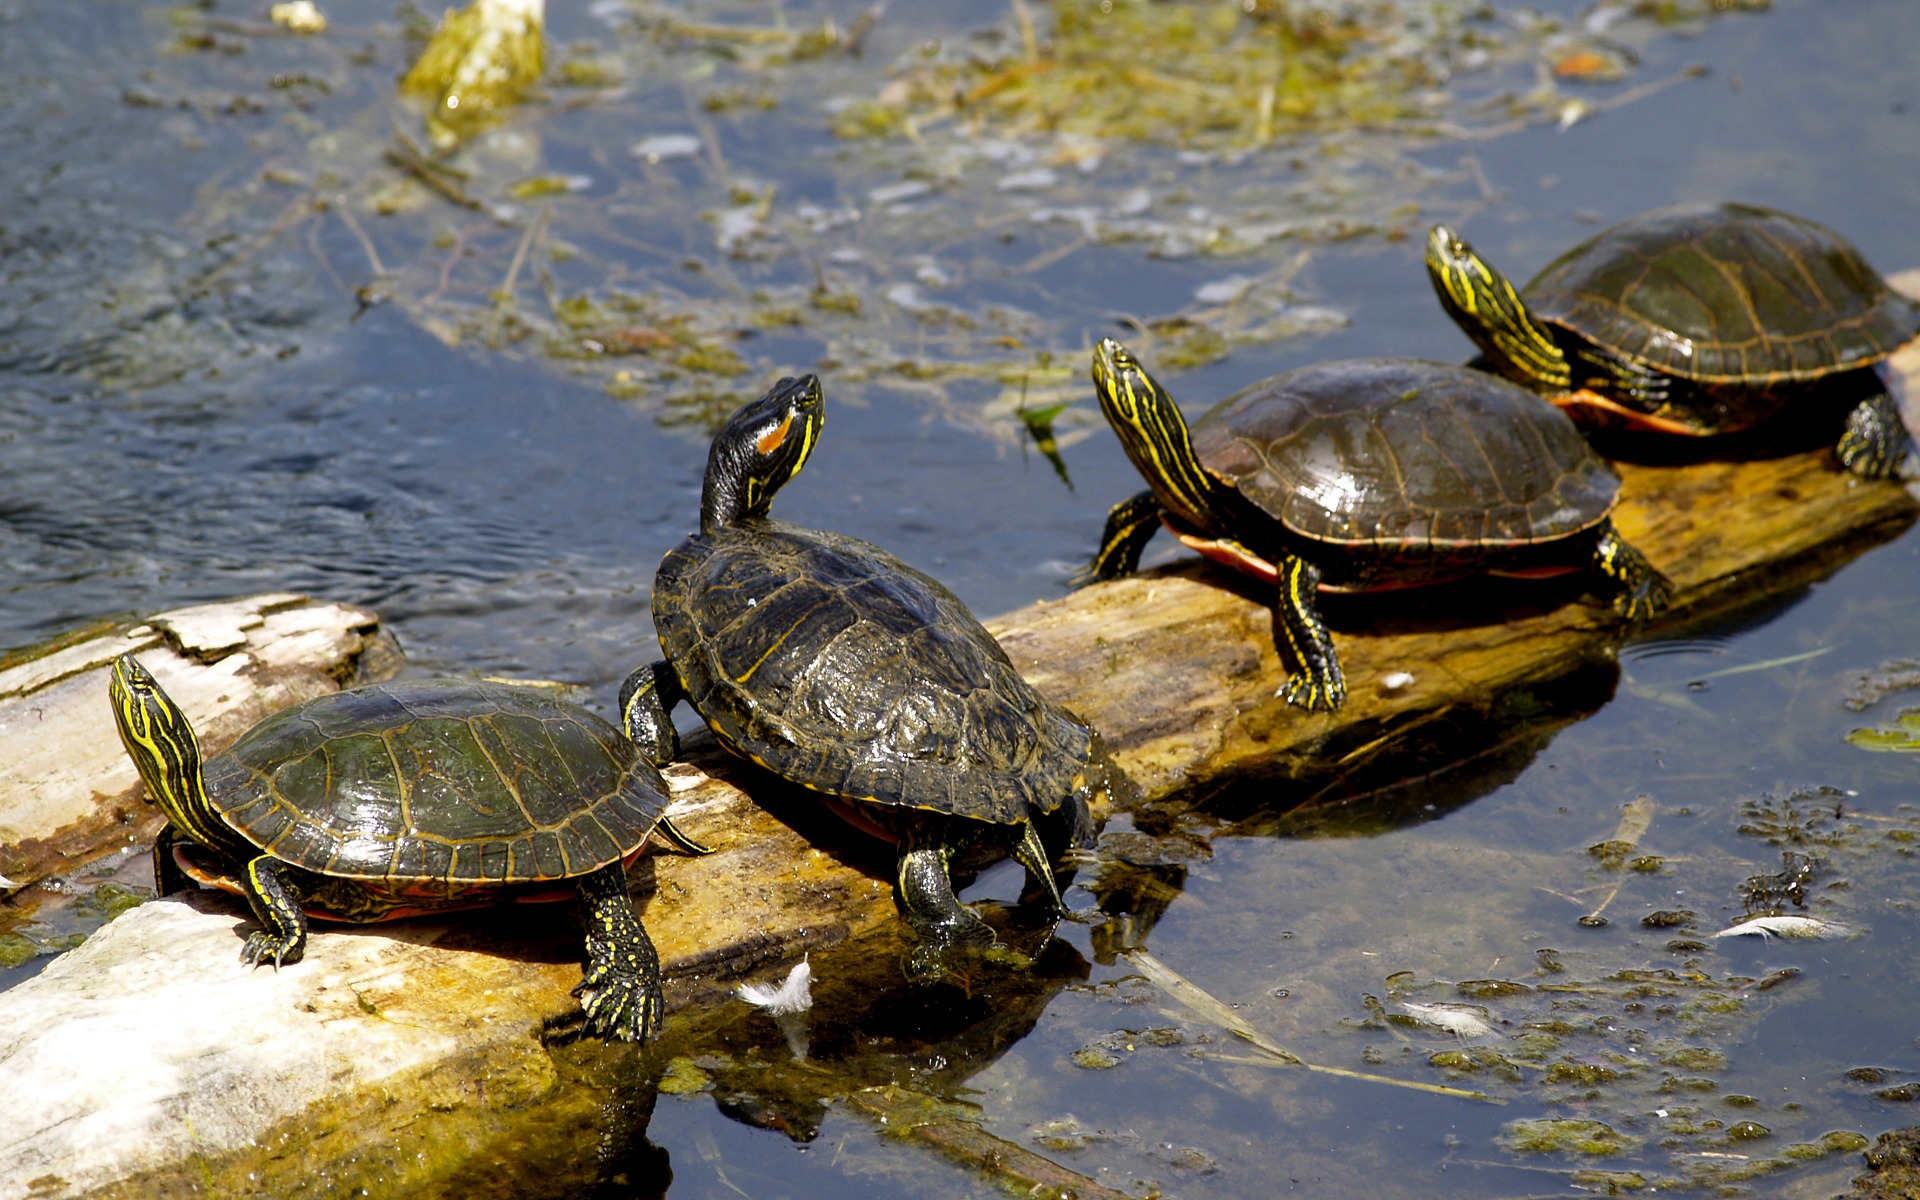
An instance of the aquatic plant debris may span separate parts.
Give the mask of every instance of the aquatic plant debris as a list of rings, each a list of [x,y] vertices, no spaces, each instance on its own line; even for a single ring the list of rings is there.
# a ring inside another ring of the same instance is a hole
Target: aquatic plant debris
[[[1270,1055],[1282,1065],[1302,1067],[1306,1070],[1411,1089],[1501,1104],[1505,1101],[1478,1091],[1391,1077],[1308,1062],[1273,1042],[1227,1006],[1143,949],[1127,951],[1126,960],[1139,969],[1144,976],[1168,995],[1199,1015],[1218,1024]]]
[[[1848,743],[1861,749],[1884,752],[1920,752],[1920,708],[1907,708],[1897,714],[1890,725],[1876,728],[1863,727],[1851,730],[1846,736]]]
[[[1427,1003],[1401,1002],[1400,1009],[1420,1024],[1438,1028],[1464,1040],[1494,1036],[1499,1036],[1499,1030],[1488,1018],[1486,1010],[1480,1007],[1446,1003]]]
[[[1594,33],[1479,0],[1392,0],[1326,9],[1120,0],[1103,13],[1068,6],[960,7],[925,28],[907,29],[876,4],[849,23],[790,24],[744,4],[686,8],[654,0],[591,7],[598,36],[555,51],[562,61],[543,76],[538,0],[479,0],[448,15],[402,83],[430,107],[429,151],[413,151],[392,120],[393,62],[411,56],[424,27],[337,14],[355,37],[274,38],[196,11],[181,16],[188,44],[232,51],[128,66],[127,93],[156,114],[194,108],[201,131],[260,165],[220,175],[175,224],[188,252],[149,254],[156,289],[194,298],[177,316],[191,325],[218,302],[272,294],[324,321],[262,323],[264,349],[289,354],[375,305],[390,304],[443,341],[476,354],[527,358],[698,432],[750,397],[742,380],[831,369],[838,400],[903,399],[1013,450],[1036,447],[1067,483],[1060,451],[1096,423],[1083,386],[1044,431],[993,405],[996,385],[1083,355],[1086,329],[1122,319],[1164,342],[1144,347],[1169,369],[1336,327],[1348,317],[1300,279],[1317,246],[1334,239],[1399,238],[1431,218],[1485,202],[1475,171],[1433,166],[1434,145],[1495,137],[1556,120],[1568,96],[1547,65],[1610,52],[1662,36],[1670,27],[1633,11]],[[156,355],[143,324],[86,344],[140,378],[164,378],[183,341],[176,330]],[[583,329],[567,306],[607,311],[643,295],[653,320]],[[1127,274],[1130,313],[1076,284],[1091,271]],[[241,129],[227,111],[243,101],[245,111],[289,119]],[[226,354],[257,352],[248,338],[226,338]],[[990,301],[964,282],[998,279]],[[1709,4],[1676,6],[1710,20]]]
[[[428,129],[434,145],[445,150],[485,128],[501,111],[519,102],[539,78],[544,66],[544,0],[474,0],[464,8],[447,10],[429,42],[401,82],[401,92],[428,100]]]
[[[1752,918],[1711,934],[1715,938],[1742,936],[1780,937],[1795,940],[1812,940],[1844,937],[1851,933],[1847,926],[1813,917],[1785,915]]]

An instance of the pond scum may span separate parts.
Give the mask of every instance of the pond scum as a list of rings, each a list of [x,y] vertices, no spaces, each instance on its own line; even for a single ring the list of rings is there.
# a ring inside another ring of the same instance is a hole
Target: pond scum
[[[143,321],[126,321],[124,304],[78,310],[64,362],[116,387],[160,384],[204,365],[318,349],[366,308],[391,304],[448,345],[535,361],[702,432],[751,393],[745,382],[803,368],[830,371],[836,398],[860,404],[884,390],[994,437],[1071,443],[1098,423],[1080,388],[1084,330],[1121,322],[1170,370],[1343,323],[1344,315],[1295,284],[1318,246],[1333,240],[1397,238],[1486,201],[1471,146],[1533,125],[1570,124],[1692,76],[1634,81],[1635,47],[1754,1],[1605,2],[1571,23],[1503,4],[1438,1],[1050,4],[1029,0],[966,11],[979,28],[925,29],[952,15],[903,17],[881,4],[796,27],[743,0],[684,6],[637,0],[594,8],[594,37],[549,44],[543,77],[456,130],[429,119],[435,92],[415,74],[435,24],[422,9],[339,2],[314,37],[183,6],[123,86],[127,104],[173,115],[171,129],[221,163],[175,227],[134,248]],[[1141,274],[1166,310],[1116,313],[1074,280],[1104,246],[1109,271]]]

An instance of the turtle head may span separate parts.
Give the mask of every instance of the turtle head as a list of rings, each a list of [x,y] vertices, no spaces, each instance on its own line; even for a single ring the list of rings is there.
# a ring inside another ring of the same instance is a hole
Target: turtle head
[[[1466,241],[1446,226],[1435,226],[1428,237],[1425,260],[1432,284],[1445,310],[1485,354],[1497,372],[1523,385],[1541,391],[1564,391],[1571,385],[1567,359],[1549,331],[1535,320],[1509,280],[1481,259]]]
[[[765,395],[734,413],[712,442],[702,500],[702,531],[709,532],[747,517],[766,516],[774,494],[800,471],[814,447],[824,423],[824,398],[817,375],[781,378]]]
[[[212,844],[205,833],[208,823],[219,824],[205,790],[199,742],[183,710],[168,696],[151,673],[132,654],[123,654],[115,660],[109,685],[109,697],[121,740],[144,782],[148,799],[161,809],[175,826],[204,844]]]
[[[1166,508],[1203,529],[1223,527],[1221,492],[1230,490],[1204,469],[1194,449],[1189,428],[1177,404],[1125,346],[1106,337],[1094,348],[1092,378],[1103,414],[1120,439],[1129,458]]]

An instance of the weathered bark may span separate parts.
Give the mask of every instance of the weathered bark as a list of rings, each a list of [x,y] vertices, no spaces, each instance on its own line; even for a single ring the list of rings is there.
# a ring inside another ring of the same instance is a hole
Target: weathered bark
[[[244,1171],[248,1146],[269,1132],[357,1123],[355,1135],[298,1148],[324,1179],[327,1157],[394,1140],[425,1109],[517,1102],[540,1093],[551,1073],[538,1037],[577,1012],[578,931],[572,920],[512,913],[316,933],[303,963],[277,972],[243,970],[236,962],[245,912],[215,897],[152,903],[120,918],[38,977],[0,997],[0,1107],[15,1117],[0,1141],[0,1198],[82,1194],[139,1173],[144,1195]],[[1274,698],[1282,677],[1266,603],[1235,578],[1203,565],[1179,565],[1037,605],[992,623],[1018,664],[1049,694],[1090,718],[1150,796],[1251,771],[1297,777],[1336,771],[1439,715],[1490,710],[1502,694],[1611,657],[1623,633],[1603,608],[1542,584],[1494,583],[1415,602],[1329,605],[1352,694],[1338,715],[1308,715]],[[707,743],[692,765],[675,768],[676,814],[690,834],[718,848],[708,857],[651,856],[635,872],[636,895],[667,969],[671,1007],[712,995],[738,975],[894,920],[887,854]],[[1618,528],[1675,580],[1679,602],[1655,633],[1805,582],[1912,521],[1917,505],[1900,486],[1849,478],[1823,449],[1759,461],[1628,467]],[[102,702],[90,737],[110,739]],[[104,788],[77,778],[66,786],[91,794]]]

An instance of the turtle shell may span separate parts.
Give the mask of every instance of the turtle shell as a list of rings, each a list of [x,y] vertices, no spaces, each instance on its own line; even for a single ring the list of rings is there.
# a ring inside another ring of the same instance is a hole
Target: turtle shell
[[[1318,364],[1273,376],[1223,400],[1193,425],[1192,440],[1203,465],[1293,532],[1313,541],[1376,549],[1386,556],[1527,545],[1567,538],[1601,523],[1616,502],[1620,478],[1581,436],[1571,419],[1544,399],[1497,377],[1467,368],[1413,359],[1361,359]]]
[[[752,518],[688,539],[665,556],[655,580],[652,608],[660,642],[693,704],[723,745],[792,781],[829,795],[1010,825],[1053,811],[1076,792],[1090,753],[1091,731],[1038,695],[960,600],[938,582],[864,540],[765,518]]]
[[[1814,221],[1763,208],[1736,204],[1678,206],[1645,213],[1602,232],[1550,262],[1521,292],[1535,318],[1563,328],[1615,354],[1681,378],[1706,383],[1766,387],[1815,379],[1879,362],[1920,333],[1920,304],[1893,290],[1848,242]]]
[[[273,857],[325,875],[442,892],[573,878],[636,855],[667,808],[667,789],[657,769],[614,726],[583,708],[530,688],[471,680],[400,681],[341,691],[286,709],[255,726],[203,768],[209,797],[228,824]]]

